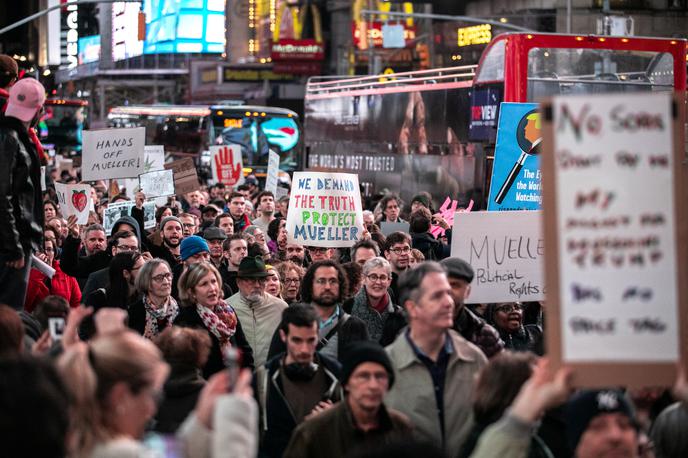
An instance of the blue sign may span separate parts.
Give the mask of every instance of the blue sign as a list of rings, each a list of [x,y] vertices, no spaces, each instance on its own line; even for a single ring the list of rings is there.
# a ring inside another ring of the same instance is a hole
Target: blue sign
[[[502,92],[500,87],[495,87],[490,86],[472,90],[471,97],[471,118],[469,126],[469,139],[472,141],[494,141],[496,132],[499,106],[502,99]]]
[[[521,210],[537,210],[541,208],[541,176],[539,158],[541,138],[540,116],[538,112],[538,104],[530,103],[501,103],[497,137],[488,204],[488,211]]]

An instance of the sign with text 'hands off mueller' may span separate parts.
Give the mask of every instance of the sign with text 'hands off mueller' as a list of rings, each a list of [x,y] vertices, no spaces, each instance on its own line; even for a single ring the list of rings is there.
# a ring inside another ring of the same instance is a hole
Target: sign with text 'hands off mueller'
[[[133,178],[144,172],[145,127],[132,128],[89,130],[83,132],[83,155],[81,170],[83,181],[93,181],[102,179]]]
[[[684,144],[681,135],[684,127],[672,113],[682,109],[668,92],[637,95],[601,95],[594,97],[558,97],[545,106],[544,145],[551,153],[543,155],[544,196],[545,237],[547,250],[548,324],[548,355],[554,366],[571,366],[576,372],[576,383],[585,386],[617,385],[636,386],[669,386],[675,378],[676,361],[688,359],[688,287],[687,250],[685,236],[688,226],[685,192],[686,168],[682,165]]]
[[[541,228],[542,213],[538,211],[512,211],[490,212],[456,212],[454,217],[451,255],[467,261],[473,268],[475,274],[466,303],[486,303],[543,300],[545,291],[543,270],[544,264],[544,241]]]
[[[361,239],[363,228],[362,206],[358,178],[356,174],[311,172],[295,172],[293,177],[286,228],[289,242],[307,246],[330,247],[350,247]]]

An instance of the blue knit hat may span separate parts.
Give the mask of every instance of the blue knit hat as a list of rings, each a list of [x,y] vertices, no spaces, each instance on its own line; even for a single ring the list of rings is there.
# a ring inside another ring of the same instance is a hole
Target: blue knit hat
[[[204,251],[209,252],[209,248],[207,243],[201,236],[192,235],[182,240],[180,247],[181,258],[183,262],[190,257],[200,252]]]

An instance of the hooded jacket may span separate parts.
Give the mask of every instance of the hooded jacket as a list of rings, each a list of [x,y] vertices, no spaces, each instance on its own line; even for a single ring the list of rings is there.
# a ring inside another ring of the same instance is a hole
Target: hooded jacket
[[[0,219],[0,254],[12,260],[22,258],[24,254],[32,250],[39,251],[42,244],[44,219],[40,178],[40,161],[35,147],[30,140],[27,130],[19,119],[1,116],[0,121]]]

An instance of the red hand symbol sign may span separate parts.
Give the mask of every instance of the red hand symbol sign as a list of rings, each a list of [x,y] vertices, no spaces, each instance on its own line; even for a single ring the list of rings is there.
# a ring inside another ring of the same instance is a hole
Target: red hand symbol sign
[[[229,186],[233,186],[239,182],[242,172],[242,168],[240,160],[234,165],[234,150],[226,146],[221,148],[215,156],[215,165],[218,181]]]

